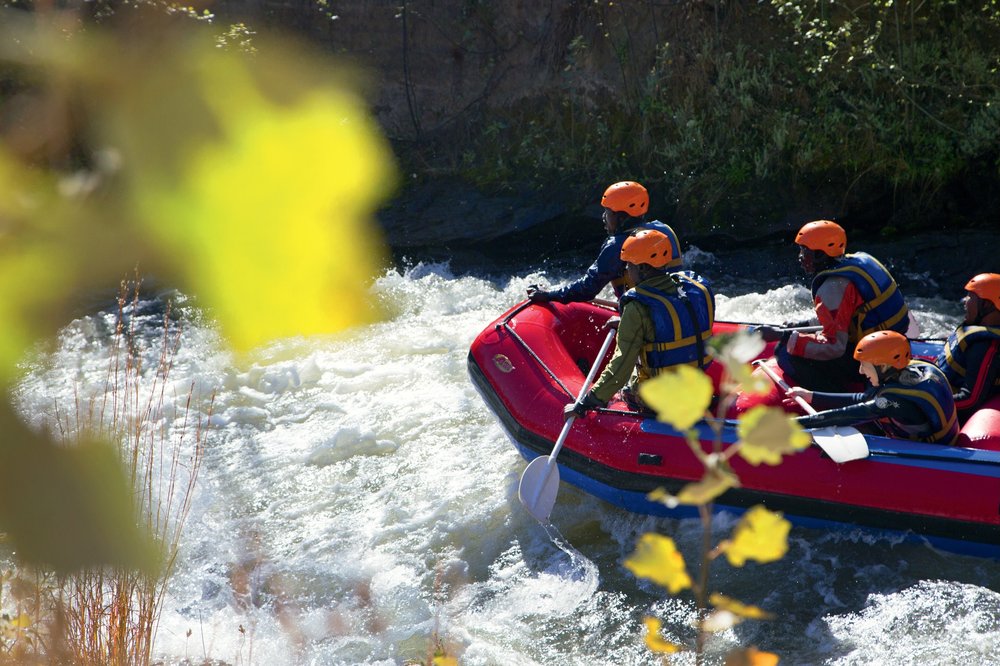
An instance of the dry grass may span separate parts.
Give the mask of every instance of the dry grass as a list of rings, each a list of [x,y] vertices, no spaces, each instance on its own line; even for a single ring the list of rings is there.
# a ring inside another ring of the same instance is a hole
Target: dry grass
[[[134,519],[159,546],[160,562],[155,570],[143,571],[114,567],[96,567],[65,574],[26,567],[14,557],[10,566],[0,571],[0,664],[61,663],[115,665],[148,664],[168,580],[174,569],[181,535],[193,498],[193,491],[203,457],[204,426],[211,411],[211,400],[205,414],[192,409],[194,386],[189,389],[185,400],[174,403],[169,378],[179,343],[180,330],[167,311],[163,316],[162,337],[158,351],[146,348],[150,343],[135,329],[139,302],[139,279],[122,283],[118,298],[117,325],[108,346],[109,358],[104,385],[95,391],[76,385],[74,405],[56,404],[51,428],[66,446],[78,446],[96,438],[115,446],[134,493]],[[144,356],[155,358],[156,368],[144,368]]]

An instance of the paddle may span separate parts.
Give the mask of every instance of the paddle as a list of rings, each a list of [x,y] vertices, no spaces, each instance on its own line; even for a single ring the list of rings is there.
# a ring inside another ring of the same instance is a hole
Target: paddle
[[[566,421],[550,455],[537,457],[524,469],[519,483],[518,496],[530,514],[540,522],[546,523],[553,509],[559,485],[559,474],[556,460],[576,416],[572,414]],[[616,329],[611,329],[595,359],[576,399],[576,405],[582,401],[595,377],[601,362],[609,349],[616,333]]]
[[[815,325],[793,326],[789,327],[781,326],[774,326],[767,324],[747,324],[747,329],[750,333],[762,326],[767,326],[783,333],[786,332],[796,331],[803,332],[817,332],[823,330],[823,326],[819,325]]]
[[[809,431],[817,445],[833,460],[838,463],[865,458],[869,456],[869,448],[863,434],[853,427],[824,427]],[[752,362],[754,366],[761,368],[787,396],[791,387],[762,360]],[[799,396],[792,397],[809,415],[818,413],[809,403]]]

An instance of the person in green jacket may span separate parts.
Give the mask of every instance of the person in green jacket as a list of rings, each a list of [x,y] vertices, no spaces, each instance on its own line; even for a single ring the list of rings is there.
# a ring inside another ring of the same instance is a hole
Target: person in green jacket
[[[567,419],[574,414],[581,416],[590,410],[604,406],[623,386],[622,399],[635,411],[648,411],[637,394],[639,383],[671,367],[687,364],[704,368],[710,361],[706,343],[711,338],[715,310],[714,295],[707,281],[692,271],[670,272],[669,266],[672,256],[672,246],[668,236],[658,231],[644,228],[624,241],[620,255],[625,264],[629,280],[636,286],[626,292],[620,300],[620,322],[613,318],[607,324],[618,328],[615,353],[607,366],[581,402],[567,405],[564,412]]]

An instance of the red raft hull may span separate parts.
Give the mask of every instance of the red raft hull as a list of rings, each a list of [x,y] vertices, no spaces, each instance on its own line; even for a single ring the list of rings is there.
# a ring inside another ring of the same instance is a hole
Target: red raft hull
[[[966,423],[959,446],[951,447],[866,435],[871,456],[839,465],[814,446],[786,458],[780,466],[752,466],[736,455],[731,461],[742,485],[720,497],[716,508],[739,511],[760,502],[807,526],[865,526],[925,538],[943,549],[978,555],[1000,557],[1000,450],[1000,422],[1000,400],[995,400]],[[574,400],[605,335],[601,327],[614,310],[598,303],[531,305],[523,302],[493,322],[474,339],[467,362],[472,380],[526,460],[549,453],[563,425],[562,408]],[[680,434],[665,424],[629,411],[622,402],[613,402],[609,407],[574,422],[558,459],[560,478],[604,500],[631,511],[653,514],[690,514],[691,508],[672,511],[645,498],[656,487],[673,492],[702,476],[703,469]],[[915,354],[933,357],[941,342],[914,342]],[[697,425],[704,449],[712,450],[714,433],[706,423]],[[736,441],[734,424],[724,427],[723,447]],[[715,332],[733,332],[744,325],[719,321]]]

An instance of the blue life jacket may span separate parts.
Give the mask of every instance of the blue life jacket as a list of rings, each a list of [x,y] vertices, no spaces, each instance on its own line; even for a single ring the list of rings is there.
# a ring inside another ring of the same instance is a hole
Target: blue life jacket
[[[941,353],[936,360],[936,364],[944,373],[953,387],[960,387],[963,383],[967,372],[966,361],[966,351],[969,344],[978,341],[985,341],[990,342],[1000,339],[1000,327],[991,327],[976,325],[960,325],[948,338]],[[995,378],[993,386],[1000,387],[1000,374]],[[983,369],[989,368],[988,363],[983,365]]]
[[[633,300],[641,303],[647,307],[654,329],[654,342],[644,345],[637,370],[638,381],[642,381],[656,375],[665,368],[680,365],[696,365],[703,368],[710,362],[706,342],[712,335],[715,305],[713,292],[705,279],[690,271],[672,272],[667,276],[677,288],[673,290],[655,288],[649,284],[658,280],[648,280],[626,292],[621,298],[620,307]]]
[[[683,264],[683,259],[678,238],[676,234],[670,226],[658,220],[645,222],[614,235],[617,247],[618,255],[620,259],[621,248],[627,238],[638,230],[647,229],[658,231],[666,235],[671,244],[672,258],[665,267],[671,270],[679,270]],[[616,296],[620,299],[625,291],[633,286],[628,284],[625,272],[625,262],[620,262],[618,276],[611,281],[612,287]]]
[[[880,421],[888,435],[902,439],[912,439],[943,444],[954,444],[959,431],[958,418],[950,384],[942,371],[935,365],[927,362],[914,360],[902,372],[909,376],[902,381],[898,380],[879,388],[876,393],[876,398],[897,399],[916,404],[927,419],[927,425],[917,426],[900,423],[891,419],[884,419]]]
[[[833,268],[819,272],[813,280],[811,289],[814,299],[821,285],[826,279],[836,276],[848,278],[860,293],[863,303],[854,314],[848,334],[848,353],[852,353],[858,341],[867,334],[881,330],[892,330],[905,334],[909,326],[909,312],[896,283],[886,268],[872,256],[863,252],[844,255]]]

